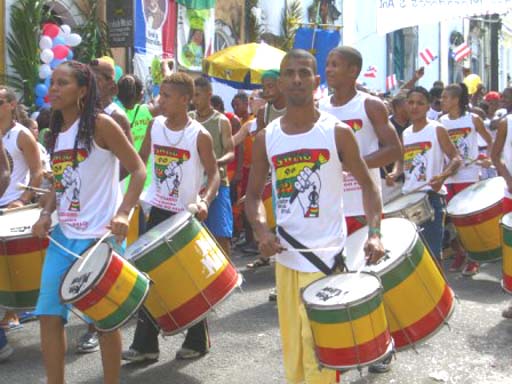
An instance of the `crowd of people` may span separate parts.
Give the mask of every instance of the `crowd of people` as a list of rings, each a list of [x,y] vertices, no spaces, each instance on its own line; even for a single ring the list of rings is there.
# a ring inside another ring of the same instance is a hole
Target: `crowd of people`
[[[21,315],[9,310],[0,324],[0,361],[13,353],[4,332],[18,328],[25,317],[39,319],[44,366],[49,383],[64,383],[66,328],[70,308],[59,301],[59,282],[75,259],[63,249],[81,254],[109,229],[113,235],[108,240],[122,253],[133,207],[140,204],[140,234],[193,205],[196,217],[209,229],[227,256],[235,246],[247,255],[259,255],[247,268],[264,267],[275,254],[277,287],[270,294],[277,299],[285,375],[289,383],[333,383],[338,381],[336,371],[318,368],[308,318],[299,294],[306,285],[343,266],[341,255],[347,236],[368,225],[365,252],[368,264],[376,263],[384,254],[380,228],[383,202],[401,194],[424,190],[434,211],[433,220],[422,224],[422,235],[435,258],[441,260],[453,252],[454,258],[448,270],[470,276],[479,272],[479,264],[469,260],[455,230],[445,229],[446,204],[453,196],[480,180],[501,175],[506,179],[504,211],[512,210],[512,168],[509,127],[512,121],[512,88],[486,94],[482,86],[471,96],[463,83],[446,85],[437,81],[429,91],[415,84],[423,75],[423,68],[393,96],[374,94],[357,83],[364,61],[357,49],[344,46],[331,50],[326,63],[326,76],[331,95],[316,101],[313,94],[319,84],[316,59],[304,50],[292,50],[285,55],[280,68],[263,73],[261,91],[237,93],[231,101],[233,112],[226,112],[223,100],[214,94],[208,78],[166,72],[157,98],[145,103],[142,81],[130,73],[116,81],[112,61],[101,57],[87,65],[73,61],[62,63],[53,71],[49,95],[52,111],[40,111],[36,120],[30,119],[9,88],[0,85],[0,208],[19,208],[37,200],[33,188],[19,189],[18,184],[51,189],[38,200],[42,209],[32,233],[41,239],[50,236],[65,248],[48,245],[35,312]],[[122,352],[120,330],[98,333],[91,321],[78,342],[79,352],[101,351],[105,383],[119,383],[121,359],[134,362],[159,359],[158,329],[145,311],[140,311],[132,344]],[[210,340],[206,318],[189,329],[176,359],[195,359],[209,352]],[[370,366],[370,372],[381,373],[390,369],[391,355]],[[265,211],[262,195],[267,184],[271,183],[273,210]],[[173,161],[160,164],[164,151],[174,151]],[[502,315],[512,319],[512,308],[507,308]],[[50,218],[55,210],[59,218],[56,226]],[[269,227],[271,216],[275,216],[276,228]],[[323,253],[304,249],[329,248]]]

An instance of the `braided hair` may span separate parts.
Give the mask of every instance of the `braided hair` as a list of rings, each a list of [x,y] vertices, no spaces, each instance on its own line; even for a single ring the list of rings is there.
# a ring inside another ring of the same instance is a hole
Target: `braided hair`
[[[95,123],[98,112],[99,98],[98,100],[96,81],[94,73],[90,70],[89,66],[76,61],[68,61],[58,65],[67,67],[72,70],[72,75],[79,86],[85,86],[87,91],[84,97],[76,101],[80,107],[78,131],[75,141],[73,152],[73,165],[75,169],[77,165],[77,154],[78,144],[82,144],[90,153],[95,131]],[[50,135],[49,146],[50,154],[53,155],[57,138],[61,130],[63,123],[63,116],[61,110],[53,110],[50,119]]]
[[[128,106],[136,104],[140,99],[142,95],[143,89],[143,83],[136,75],[128,74],[121,77],[118,82],[118,98],[125,108]]]
[[[456,97],[458,99],[459,109],[460,116],[463,116],[469,109],[469,93],[466,84],[462,83],[456,83],[448,85],[444,89],[444,91],[448,92],[452,97]]]

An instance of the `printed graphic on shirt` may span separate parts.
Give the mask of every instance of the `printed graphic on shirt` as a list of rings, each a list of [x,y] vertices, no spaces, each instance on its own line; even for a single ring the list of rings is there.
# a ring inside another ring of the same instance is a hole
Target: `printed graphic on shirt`
[[[470,148],[468,137],[471,132],[471,127],[465,127],[461,128],[452,129],[448,130],[448,134],[453,144],[455,145],[464,161],[466,163],[469,161],[471,161],[469,152]]]
[[[88,151],[85,149],[79,149],[77,152],[77,162],[78,166],[75,170],[73,167],[74,150],[65,150],[54,153],[52,161],[52,169],[54,174],[57,199],[59,206],[63,205],[65,209],[71,212],[80,212],[80,197],[81,181],[78,169],[80,163],[87,159],[88,155]]]
[[[351,119],[347,120],[343,120],[344,123],[351,127],[351,128],[354,134],[355,133],[359,131],[363,128],[363,123],[361,119]]]
[[[5,153],[7,157],[10,172],[11,176],[13,171],[14,166],[14,162],[12,157],[8,150],[5,147],[5,145],[4,145]]]
[[[324,149],[301,149],[299,150],[273,156],[272,161],[276,174],[277,209],[282,214],[291,212],[290,206],[297,200],[301,207],[305,218],[314,218],[319,217],[320,213],[319,200],[321,189],[321,180],[318,172],[321,166],[329,161],[330,155],[328,150]]]
[[[412,176],[417,181],[426,181],[426,172],[428,167],[427,158],[427,153],[431,148],[433,143],[429,142],[422,142],[418,143],[412,144],[404,146],[404,172]]]
[[[176,207],[179,195],[179,188],[183,179],[183,162],[190,160],[190,152],[182,149],[158,145],[154,145],[154,167],[157,180],[157,194],[155,203],[160,207],[168,210]]]

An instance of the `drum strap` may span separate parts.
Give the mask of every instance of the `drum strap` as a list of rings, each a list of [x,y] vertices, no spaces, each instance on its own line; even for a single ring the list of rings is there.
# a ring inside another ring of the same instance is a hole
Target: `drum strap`
[[[335,257],[336,262],[332,268],[328,267],[319,257],[312,252],[303,250],[308,248],[305,246],[284,230],[282,227],[278,226],[277,231],[281,237],[285,240],[296,249],[301,249],[301,251],[297,251],[304,257],[312,264],[318,269],[326,275],[330,275],[334,273],[339,267],[341,271],[347,269],[343,260],[343,248]]]

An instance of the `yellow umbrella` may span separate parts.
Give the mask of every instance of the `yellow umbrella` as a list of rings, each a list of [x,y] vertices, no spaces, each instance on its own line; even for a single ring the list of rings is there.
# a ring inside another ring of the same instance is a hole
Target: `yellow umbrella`
[[[281,61],[285,54],[285,52],[269,45],[261,43],[250,43],[226,48],[211,55],[203,60],[203,73],[219,81],[227,84],[235,88],[248,89],[252,89],[261,87],[261,76],[266,70],[279,69]]]

